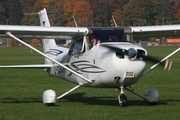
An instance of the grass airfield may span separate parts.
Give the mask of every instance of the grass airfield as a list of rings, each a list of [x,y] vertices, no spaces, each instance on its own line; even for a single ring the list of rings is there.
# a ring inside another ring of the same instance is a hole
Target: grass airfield
[[[36,120],[101,120],[111,120],[124,119],[129,120],[136,119],[141,120],[176,119],[180,118],[179,110],[180,111],[180,65],[180,52],[179,52],[170,58],[173,62],[172,69],[169,71],[164,71],[162,66],[157,67],[139,79],[138,83],[131,86],[137,92],[144,95],[145,91],[150,88],[155,88],[159,91],[160,95],[160,101],[158,105],[154,106],[149,106],[144,100],[137,96],[125,90],[125,92],[128,98],[128,107],[119,107],[117,97],[119,93],[114,89],[85,88],[80,88],[70,94],[69,94],[57,102],[56,106],[50,107],[46,107],[42,102],[42,93],[47,89],[51,89],[55,90],[58,96],[75,86],[75,85],[69,82],[59,79],[55,77],[51,77],[42,69],[0,69],[0,120],[29,120],[27,119]],[[30,49],[24,47],[14,48],[5,48],[1,47],[0,50],[0,65],[36,64],[40,64],[44,62],[44,58],[34,52],[30,52]],[[177,46],[149,46],[144,48],[148,49],[147,50],[149,55],[156,56],[160,58],[164,57],[179,47]],[[149,67],[153,64],[148,63],[147,67]]]

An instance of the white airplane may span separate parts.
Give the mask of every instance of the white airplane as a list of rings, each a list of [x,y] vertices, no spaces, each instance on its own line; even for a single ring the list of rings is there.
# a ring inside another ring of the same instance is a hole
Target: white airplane
[[[180,30],[180,25],[149,26],[129,27],[50,27],[50,25],[45,8],[38,13],[40,18],[40,22],[41,26],[26,26],[4,25],[0,25],[0,35],[3,37],[10,37],[16,40],[22,44],[28,47],[41,55],[45,57],[45,64],[26,65],[0,66],[0,68],[44,68],[49,75],[58,77],[76,84],[76,86],[63,94],[57,97],[55,91],[50,89],[43,92],[43,103],[46,105],[53,105],[61,98],[75,90],[80,87],[109,88],[117,88],[119,91],[118,100],[120,106],[127,106],[127,98],[124,92],[124,89],[129,91],[142,98],[151,104],[157,104],[159,101],[159,92],[155,89],[151,89],[147,90],[145,96],[139,94],[130,88],[129,86],[136,83],[140,77],[150,71],[154,68],[160,64],[165,62],[169,58],[180,50],[179,48],[159,61],[147,55],[147,51],[143,48],[137,45],[133,44],[133,35],[165,35],[177,35]],[[42,38],[43,48],[44,51],[42,52],[31,46],[21,40],[22,37],[35,37]],[[74,39],[70,48],[65,47],[57,46],[54,39],[57,38],[70,38]],[[153,66],[146,70],[145,69],[146,65],[146,61],[156,62]],[[166,69],[171,68],[171,63],[169,60],[166,64]]]

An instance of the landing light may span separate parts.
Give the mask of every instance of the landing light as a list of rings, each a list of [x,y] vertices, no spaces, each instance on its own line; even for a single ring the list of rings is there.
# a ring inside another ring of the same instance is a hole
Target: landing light
[[[126,74],[126,76],[124,77],[129,78],[134,78],[134,72],[130,71],[127,71]]]

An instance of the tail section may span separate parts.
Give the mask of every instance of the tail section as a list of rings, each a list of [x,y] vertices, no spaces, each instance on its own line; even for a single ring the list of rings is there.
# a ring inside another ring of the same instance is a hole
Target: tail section
[[[54,39],[44,39],[42,40],[44,53],[51,57],[51,58],[56,59],[61,59],[64,53],[65,55],[67,52],[67,48],[60,47],[56,45],[56,43]],[[43,26],[50,27],[50,23],[48,18],[46,9],[41,10],[38,14],[39,14],[40,21],[40,25]],[[45,59],[45,63],[48,64],[52,63],[51,61],[46,58]]]

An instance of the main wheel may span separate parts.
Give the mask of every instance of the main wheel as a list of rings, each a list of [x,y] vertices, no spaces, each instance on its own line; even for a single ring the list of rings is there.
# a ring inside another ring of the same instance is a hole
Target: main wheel
[[[127,105],[127,98],[125,94],[121,94],[118,96],[119,102],[120,107],[126,107]]]

